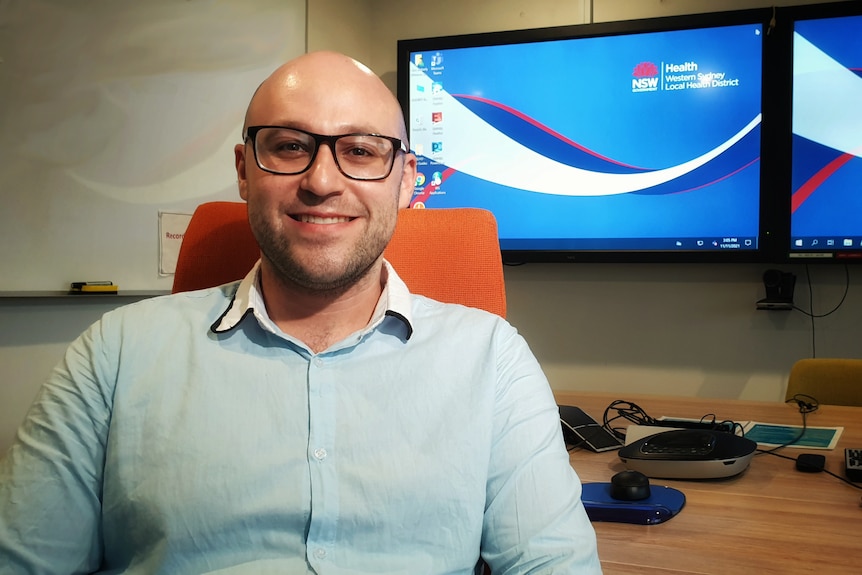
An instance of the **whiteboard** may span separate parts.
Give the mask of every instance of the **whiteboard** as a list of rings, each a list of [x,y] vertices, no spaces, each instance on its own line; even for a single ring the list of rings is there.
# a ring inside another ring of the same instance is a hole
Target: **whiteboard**
[[[199,203],[219,199],[238,200],[233,146],[241,141],[242,118],[255,87],[281,63],[305,52],[305,0],[148,0],[144,2],[118,2],[114,0],[0,0],[0,157],[0,291],[63,290],[73,281],[112,280],[123,290],[171,289],[172,276],[159,276],[159,212],[191,213]]]

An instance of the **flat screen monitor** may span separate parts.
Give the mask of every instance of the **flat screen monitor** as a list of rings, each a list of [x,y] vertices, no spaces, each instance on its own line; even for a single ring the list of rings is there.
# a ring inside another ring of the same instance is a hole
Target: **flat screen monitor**
[[[411,206],[419,208],[481,207],[492,211],[497,218],[504,261],[512,263],[531,261],[761,261],[766,257],[763,197],[764,53],[771,10],[749,10],[678,17],[405,40],[398,41],[398,95],[407,120],[410,146],[420,162]]]
[[[859,2],[844,3],[805,7],[792,12],[792,139],[791,162],[792,170],[789,243],[785,253],[799,261],[862,261],[862,7]]]

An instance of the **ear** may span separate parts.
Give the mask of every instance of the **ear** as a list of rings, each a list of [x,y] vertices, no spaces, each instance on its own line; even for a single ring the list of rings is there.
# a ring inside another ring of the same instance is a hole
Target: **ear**
[[[404,157],[404,162],[401,179],[399,195],[399,209],[408,208],[413,195],[416,181],[417,167],[417,160],[414,154],[410,153],[406,153]]]
[[[235,164],[240,197],[247,202],[248,196],[248,186],[246,170],[246,148],[245,144],[237,144],[234,149],[235,153]]]

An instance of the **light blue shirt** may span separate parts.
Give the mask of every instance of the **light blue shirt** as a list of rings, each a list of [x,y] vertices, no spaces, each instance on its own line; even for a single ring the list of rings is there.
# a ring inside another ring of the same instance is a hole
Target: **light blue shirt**
[[[411,294],[387,264],[385,290],[368,326],[321,353],[312,353],[303,343],[281,332],[268,317],[256,286],[257,266],[243,281],[216,288],[145,300],[107,313],[72,344],[43,387],[0,468],[0,574],[78,573],[181,574],[344,574],[351,573],[470,574],[481,554],[495,575],[531,573],[600,573],[595,536],[580,500],[580,485],[562,441],[556,403],[537,361],[515,329],[496,315]]]

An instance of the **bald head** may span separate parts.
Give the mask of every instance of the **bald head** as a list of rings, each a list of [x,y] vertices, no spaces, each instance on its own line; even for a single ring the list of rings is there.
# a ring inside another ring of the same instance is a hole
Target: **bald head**
[[[336,134],[354,132],[378,133],[398,137],[406,142],[407,136],[400,105],[392,93],[378,77],[365,65],[345,55],[334,52],[323,51],[305,54],[280,66],[258,87],[251,100],[245,118],[245,126],[258,125],[287,125],[322,134]]]
[[[399,104],[387,87],[368,68],[343,55],[331,52],[316,52],[301,56],[280,67],[260,85],[252,98],[246,114],[246,128],[271,126],[290,129],[256,131],[253,140],[234,146],[239,193],[248,204],[249,223],[261,248],[261,281],[267,296],[267,309],[276,298],[284,309],[301,305],[295,294],[331,302],[350,292],[373,296],[366,302],[373,311],[380,293],[383,264],[382,254],[395,229],[399,207],[407,207],[415,189],[417,157],[400,147],[388,147],[389,141],[365,137],[342,139],[303,138],[295,132],[326,136],[378,135],[405,140],[405,127]],[[275,157],[278,161],[309,160],[302,171],[281,171],[262,168],[258,155],[261,145],[267,161]],[[370,178],[355,177],[356,170],[382,168]],[[370,316],[370,310],[362,309],[362,325]],[[260,145],[260,133],[269,134]],[[308,309],[296,314],[305,317]]]

